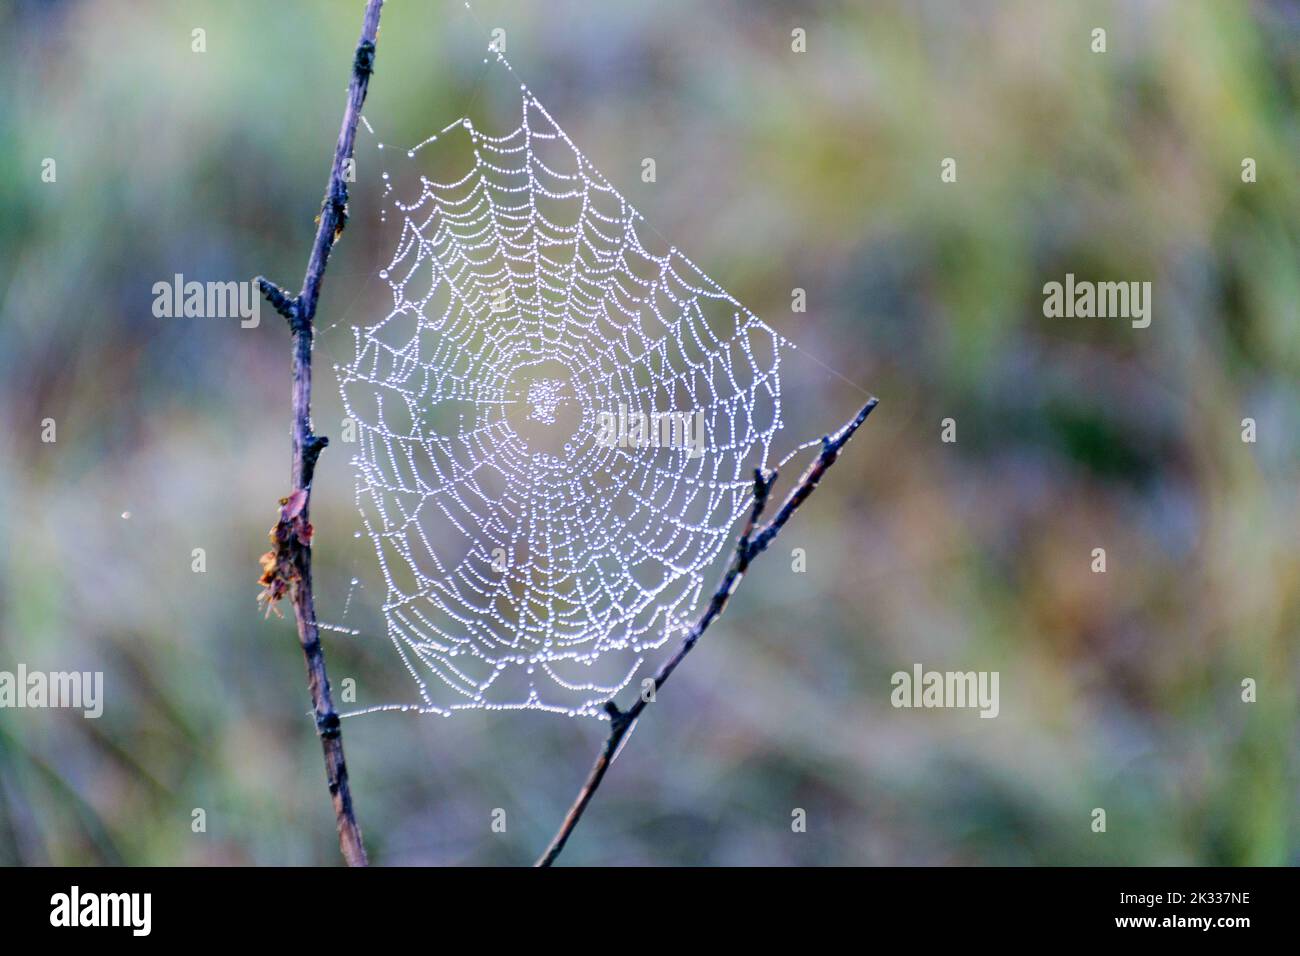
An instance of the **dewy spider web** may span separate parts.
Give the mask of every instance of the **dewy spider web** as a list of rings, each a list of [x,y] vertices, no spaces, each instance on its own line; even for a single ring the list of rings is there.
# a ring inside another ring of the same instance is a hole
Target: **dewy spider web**
[[[771,439],[781,425],[780,360],[790,345],[674,248],[661,249],[640,215],[589,161],[523,84],[519,125],[504,135],[487,135],[464,118],[406,154],[435,145],[465,154],[464,174],[443,183],[419,176],[420,194],[403,198],[385,171],[385,219],[400,224],[400,239],[382,276],[392,289],[392,311],[372,327],[354,328],[355,359],[339,372],[346,412],[357,425],[357,501],[385,582],[387,632],[419,688],[420,703],[377,707],[445,714],[468,708],[524,708],[603,717],[602,704],[633,680],[651,653],[689,626],[710,566],[730,544],[732,528],[751,500],[753,468],[767,463]]]

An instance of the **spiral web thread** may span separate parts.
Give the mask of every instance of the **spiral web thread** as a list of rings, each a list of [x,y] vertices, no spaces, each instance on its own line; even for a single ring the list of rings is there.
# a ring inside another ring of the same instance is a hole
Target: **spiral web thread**
[[[780,360],[791,345],[673,247],[665,248],[640,215],[590,162],[522,83],[520,123],[504,135],[487,135],[464,118],[405,154],[440,146],[463,157],[467,170],[443,182],[419,176],[420,193],[407,202],[384,172],[385,220],[400,225],[400,239],[382,276],[393,291],[393,310],[373,327],[354,327],[355,359],[339,371],[346,413],[357,424],[356,499],[385,583],[387,633],[419,687],[419,702],[366,708],[446,714],[468,708],[525,708],[604,718],[601,705],[635,678],[654,651],[688,628],[705,586],[704,573],[731,543],[731,530],[751,500],[753,468],[766,465],[773,434],[781,428]],[[666,443],[650,415],[686,412]],[[641,435],[632,424],[612,443],[604,429],[620,415],[638,423],[647,414]],[[680,440],[702,422],[693,445]],[[495,59],[518,82],[503,55]]]

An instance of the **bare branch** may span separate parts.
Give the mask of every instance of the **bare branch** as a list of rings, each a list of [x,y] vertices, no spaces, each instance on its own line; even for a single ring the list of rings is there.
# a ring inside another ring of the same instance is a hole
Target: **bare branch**
[[[813,492],[829,467],[836,461],[841,450],[874,409],[879,401],[873,396],[856,416],[834,435],[823,438],[821,451],[768,523],[760,526],[777,475],[775,471],[765,475],[760,469],[755,470],[753,507],[739,538],[733,559],[718,584],[706,609],[675,652],[654,674],[654,691],[658,691],[716,618],[722,614],[753,559],[765,550],[793,514]],[[557,833],[535,865],[544,868],[554,863],[602,782],[620,747],[651,699],[643,691],[627,710],[620,710],[613,700],[606,702],[605,709],[610,718],[610,729],[601,751]]]
[[[297,324],[297,300],[283,291],[279,286],[262,276],[259,276],[254,280],[265,297],[275,309],[282,316],[289,322],[291,331],[296,330]]]
[[[260,289],[277,311],[288,319],[293,335],[292,396],[293,407],[291,495],[282,502],[280,523],[271,532],[278,549],[263,557],[263,595],[271,606],[279,595],[290,589],[300,643],[304,654],[317,731],[321,740],[342,854],[349,865],[367,865],[366,853],[353,808],[343,750],[339,718],[334,708],[314,606],[311,560],[312,529],[307,517],[316,462],[328,439],[313,432],[311,418],[313,320],[331,249],[346,224],[347,191],[343,168],[353,152],[357,126],[374,64],[375,44],[383,0],[368,0],[353,64],[347,102],[331,168],[330,176],[301,292],[293,298],[267,279],[257,279]]]

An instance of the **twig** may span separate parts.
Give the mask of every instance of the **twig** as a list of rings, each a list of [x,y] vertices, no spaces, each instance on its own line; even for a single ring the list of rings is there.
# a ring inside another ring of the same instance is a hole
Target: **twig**
[[[357,125],[373,68],[382,0],[368,0],[351,74],[347,103],[301,292],[293,297],[265,278],[255,280],[270,304],[287,319],[293,336],[292,395],[293,409],[291,495],[282,501],[280,520],[271,533],[276,548],[263,558],[263,598],[270,608],[285,592],[291,590],[299,640],[304,654],[317,731],[322,743],[329,789],[336,814],[341,852],[349,866],[365,866],[368,860],[353,810],[338,715],[334,708],[314,606],[311,566],[311,526],[307,518],[316,460],[329,439],[314,433],[311,418],[313,321],[330,252],[346,223],[347,188],[344,179],[344,166],[353,153]]]
[[[792,515],[812,493],[829,467],[837,460],[840,451],[877,405],[877,399],[872,397],[855,417],[832,436],[823,437],[821,453],[804,474],[770,521],[759,525],[778,473],[755,470],[753,507],[739,538],[733,559],[718,584],[706,609],[672,656],[659,669],[653,677],[654,692],[658,691],[716,618],[722,614],[753,559],[766,549]],[[613,700],[605,702],[605,710],[610,719],[610,729],[602,749],[559,830],[535,865],[544,868],[554,863],[602,782],[620,747],[653,696],[643,691],[627,710],[620,710]]]

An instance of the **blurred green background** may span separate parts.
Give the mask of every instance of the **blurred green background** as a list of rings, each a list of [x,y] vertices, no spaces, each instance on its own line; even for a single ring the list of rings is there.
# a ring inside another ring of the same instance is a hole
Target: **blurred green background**
[[[883,404],[639,726],[562,859],[593,864],[1298,864],[1300,542],[1300,7],[1284,2],[1037,3],[483,2],[387,2],[366,116],[394,142],[412,144],[478,105],[479,64],[491,27],[504,27],[513,66],[590,158],[664,236],[807,354],[783,367],[791,412],[778,451],[839,425],[872,392]],[[289,340],[281,320],[155,319],[151,285],[172,279],[300,281],[340,119],[361,2],[21,2],[0,7],[0,421],[0,668],[104,670],[107,707],[98,721],[65,711],[0,710],[0,863],[336,864],[340,862],[293,624],[258,613],[256,563],[288,480]],[[347,721],[345,739],[359,818],[377,864],[530,863],[559,823],[603,738],[603,723],[471,712],[448,720],[383,714]],[[361,705],[391,698],[406,677],[383,632],[369,541],[358,539],[347,446],[325,451],[313,495],[319,615],[360,635],[325,634],[333,684],[355,676]],[[332,366],[351,357],[351,325],[382,318],[386,245],[371,200],[379,170],[360,152],[351,224],[331,263],[318,318],[317,428],[337,438],[342,412]],[[1001,715],[892,709],[889,676],[918,662],[931,669],[1000,671]],[[1065,276],[1154,283],[1153,323],[1043,317],[1042,286]],[[1108,573],[1091,573],[1092,548],[1107,549]],[[807,289],[808,312],[791,313],[792,288]],[[793,547],[807,550],[808,573],[791,573]],[[1107,53],[1090,51],[1092,28],[1107,29]],[[957,183],[939,181],[944,157],[957,159]],[[791,52],[791,29],[807,30],[808,52]],[[57,420],[57,443],[40,442],[42,419]],[[645,156],[657,158],[657,183],[640,181]],[[957,443],[939,441],[943,418],[956,419]],[[193,547],[207,551],[207,573],[191,572]],[[1258,702],[1242,703],[1244,677],[1258,681]],[[794,807],[807,810],[807,833],[791,832]],[[1107,833],[1091,832],[1094,807],[1107,810]],[[191,52],[193,28],[206,29],[207,53]],[[1242,183],[1243,158],[1257,161],[1258,182]],[[1240,440],[1244,417],[1257,421],[1257,443]],[[491,832],[493,809],[507,810],[507,832]],[[206,810],[207,832],[191,832],[192,809]],[[57,182],[41,182],[44,158],[57,160]]]

